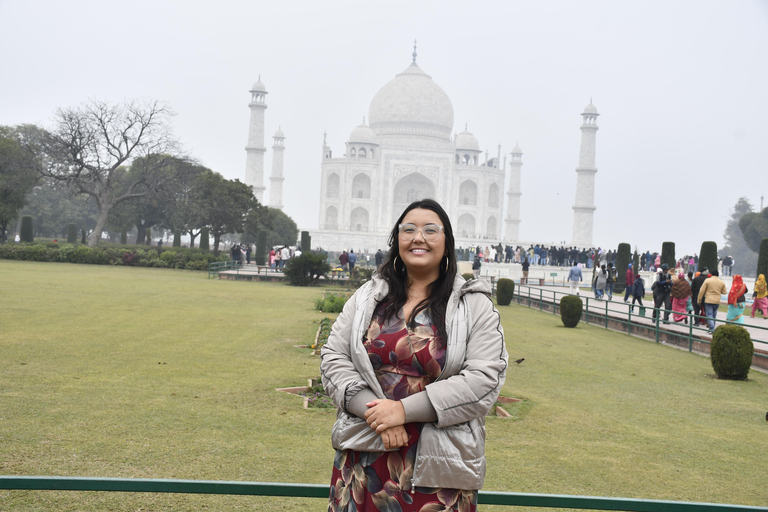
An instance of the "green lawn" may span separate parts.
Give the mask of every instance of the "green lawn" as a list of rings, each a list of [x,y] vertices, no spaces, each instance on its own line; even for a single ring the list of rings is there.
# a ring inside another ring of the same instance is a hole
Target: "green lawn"
[[[144,268],[88,266],[0,261],[0,475],[50,475],[328,483],[333,457],[329,436],[334,411],[301,409],[299,398],[274,391],[276,387],[299,385],[318,375],[319,358],[293,346],[311,342],[321,313],[312,308],[323,289],[299,289],[280,284],[208,280],[205,273]],[[526,399],[513,409],[516,420],[489,418],[487,490],[607,496],[766,505],[768,376],[752,371],[747,383],[714,380],[709,359],[586,325],[565,330],[558,317],[517,306],[501,307],[511,360],[525,357],[524,363],[510,367],[504,394]],[[148,511],[326,510],[323,500],[179,495],[0,491],[0,510]],[[509,510],[502,507],[481,507],[485,510]]]

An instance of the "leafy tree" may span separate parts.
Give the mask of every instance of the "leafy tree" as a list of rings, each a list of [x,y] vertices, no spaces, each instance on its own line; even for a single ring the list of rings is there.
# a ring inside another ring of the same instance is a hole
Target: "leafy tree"
[[[7,241],[7,229],[10,222],[17,218],[20,211],[27,202],[27,196],[37,182],[42,165],[42,152],[36,142],[38,138],[33,136],[39,129],[32,126],[24,126],[13,128],[0,125],[0,243]]]
[[[35,234],[40,237],[66,236],[68,224],[72,223],[87,228],[95,226],[98,213],[95,201],[90,197],[82,194],[72,194],[67,186],[55,180],[43,177],[33,189],[27,198],[28,204],[22,209],[22,214],[32,216],[35,220]]]
[[[754,212],[752,204],[748,201],[746,197],[741,197],[731,211],[731,217],[728,222],[724,234],[725,246],[719,251],[719,255],[724,258],[729,255],[733,257],[739,270],[742,275],[751,275],[752,270],[757,266],[757,253],[748,246],[745,240],[745,237],[739,226],[741,219],[746,215]]]
[[[247,243],[253,243],[256,239],[260,230],[266,233],[267,243],[266,247],[269,248],[279,245],[293,246],[297,243],[299,232],[297,225],[290,217],[281,210],[264,206],[260,207],[252,211],[247,220],[245,227],[245,235],[242,239]]]
[[[199,226],[208,226],[214,238],[214,254],[218,255],[220,239],[226,233],[242,233],[246,219],[252,210],[258,207],[258,202],[254,196],[251,187],[237,180],[228,180],[219,174],[207,169],[196,179],[188,198],[194,205]]]
[[[68,185],[72,191],[92,197],[95,201],[99,212],[96,224],[88,239],[89,247],[97,244],[106,226],[110,211],[122,202],[152,193],[168,179],[167,173],[161,172],[168,160],[178,154],[178,143],[171,137],[168,123],[171,113],[168,108],[156,102],[128,102],[121,105],[110,105],[103,102],[93,101],[78,108],[59,109],[56,114],[56,125],[47,141],[46,148],[50,162],[43,174]],[[133,173],[129,176],[125,166],[139,158],[143,166],[140,172]]]
[[[747,246],[754,252],[759,252],[760,244],[764,238],[768,238],[768,207],[758,213],[752,212],[748,212],[742,215],[738,221],[738,225]]]

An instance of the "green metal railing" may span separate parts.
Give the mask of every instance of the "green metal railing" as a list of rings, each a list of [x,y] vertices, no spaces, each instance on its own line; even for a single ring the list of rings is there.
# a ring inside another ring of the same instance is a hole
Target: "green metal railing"
[[[179,493],[309,498],[329,498],[329,485],[254,482],[178,480],[31,476],[0,476],[0,489],[13,490],[33,490],[162,493]],[[478,497],[478,504],[510,506],[646,512],[741,512],[768,511],[768,507],[725,504],[601,497],[480,491]]]
[[[626,326],[626,333],[632,335],[633,328],[653,328],[656,343],[660,343],[662,333],[680,338],[688,338],[688,351],[693,352],[694,341],[708,345],[712,342],[694,335],[707,333],[709,329],[693,325],[700,320],[714,320],[715,324],[746,326],[739,323],[685,312],[687,320],[687,334],[674,331],[667,331],[663,330],[662,315],[666,313],[679,315],[683,313],[656,307],[633,305],[629,303],[599,299],[582,296],[585,323],[600,325],[608,329],[611,321]],[[569,293],[517,284],[515,288],[515,299],[518,304],[523,304],[543,311],[545,306],[552,309],[552,314],[557,314],[559,309],[559,296],[572,295]],[[766,333],[764,338],[754,340],[764,342],[768,341],[768,328],[750,324],[746,327]],[[633,322],[633,318],[647,318],[645,313],[651,314],[654,318],[651,325],[645,323]],[[627,307],[627,313],[608,309],[612,306]],[[768,359],[768,355],[758,352],[753,355],[759,359]],[[602,310],[598,315],[595,311],[597,303]],[[639,308],[639,314],[633,312],[634,307]],[[673,322],[665,322],[671,325]]]
[[[213,262],[209,264],[208,278],[214,278],[218,276],[219,272],[231,270],[236,270],[239,274],[239,270],[242,266],[240,262],[232,260],[223,261]]]

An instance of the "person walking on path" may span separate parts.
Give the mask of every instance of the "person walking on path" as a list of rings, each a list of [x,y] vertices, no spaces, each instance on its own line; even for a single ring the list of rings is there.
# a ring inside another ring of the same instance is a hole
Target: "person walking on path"
[[[705,313],[701,304],[698,300],[698,294],[704,282],[707,278],[708,273],[708,269],[703,269],[702,272],[696,272],[691,285],[692,296],[692,303],[693,311],[695,316],[705,316]],[[694,321],[694,325],[704,325],[707,321],[703,319],[697,318]]]
[[[726,320],[742,324],[744,323],[743,315],[745,307],[745,298],[748,288],[743,282],[742,276],[737,274],[733,276],[733,279],[731,289],[728,295],[728,310]]]
[[[601,265],[599,269],[597,269],[595,281],[595,297],[602,300],[604,296],[607,283],[608,274],[605,265]]]
[[[634,283],[627,288],[632,290],[632,303],[630,307],[630,311],[634,311],[634,305],[637,300],[641,308],[641,314],[645,315],[644,314],[643,304],[642,300],[645,295],[645,291],[644,282],[642,278],[638,272],[635,278]]]
[[[672,300],[673,320],[676,322],[685,321],[686,325],[688,323],[687,308],[688,299],[691,295],[691,289],[682,272],[680,272],[677,279],[672,285],[670,293]]]
[[[357,256],[352,249],[351,249],[348,255],[348,264],[349,266],[350,274],[352,274],[354,270],[357,258]]]
[[[529,260],[526,255],[522,263],[522,273],[523,275],[522,280],[522,284],[528,284],[528,280],[529,268],[530,264]]]
[[[625,280],[625,292],[624,303],[628,302],[629,297],[633,295],[632,291],[634,283],[635,277],[633,270],[633,264],[629,263],[626,273]]]
[[[616,272],[613,263],[609,261],[607,264],[607,272],[606,293],[608,297],[608,300],[612,300],[613,293],[616,276]]]
[[[481,259],[480,255],[476,255],[474,259],[472,268],[473,272],[473,275],[475,279],[479,279],[480,275],[481,263]]]
[[[657,273],[657,280],[653,283],[652,288],[654,300],[654,308],[653,319],[655,319],[660,308],[664,305],[664,323],[669,323],[669,318],[672,307],[672,302],[670,293],[672,284],[671,281],[671,277],[668,272],[669,268],[668,264],[663,263]]]
[[[578,264],[574,264],[574,265],[569,272],[568,279],[570,286],[570,293],[573,294],[575,290],[575,295],[579,295],[579,284],[583,279],[582,271]]]
[[[715,328],[715,322],[722,295],[727,293],[726,285],[719,277],[719,273],[716,268],[711,271],[712,276],[706,279],[699,290],[698,297],[698,302],[704,306],[705,313],[707,317],[707,322],[709,333],[713,333]]]
[[[751,312],[751,317],[755,318],[755,313],[758,309],[762,312],[765,319],[768,319],[768,288],[764,274],[760,274],[755,284],[754,292],[753,296],[754,300]]]

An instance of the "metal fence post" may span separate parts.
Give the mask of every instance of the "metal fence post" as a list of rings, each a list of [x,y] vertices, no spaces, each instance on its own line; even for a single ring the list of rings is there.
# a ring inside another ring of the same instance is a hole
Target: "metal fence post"
[[[654,308],[655,315],[655,331],[656,343],[660,343],[660,338],[659,323],[661,314],[659,308]]]

